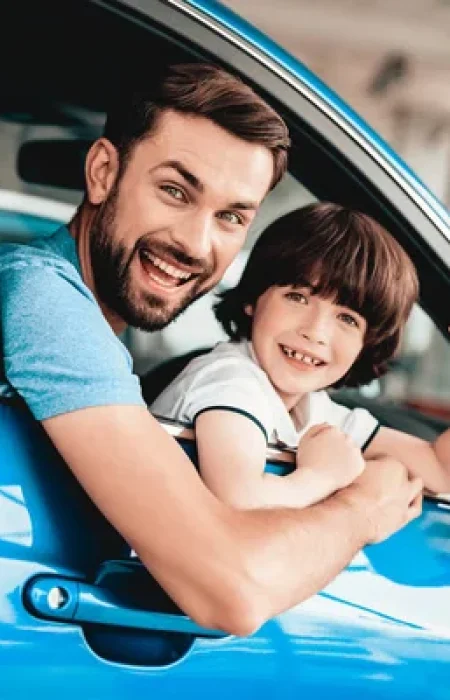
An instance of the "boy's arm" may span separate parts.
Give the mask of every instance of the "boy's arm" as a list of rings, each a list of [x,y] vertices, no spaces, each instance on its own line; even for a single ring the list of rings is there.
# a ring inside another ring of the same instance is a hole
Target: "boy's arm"
[[[365,543],[382,540],[420,513],[420,482],[409,481],[404,466],[391,460],[380,460],[374,469],[368,467],[356,482],[328,500],[304,510],[272,509],[237,511],[217,500],[205,486],[185,454],[144,407],[119,405],[82,409],[44,420],[43,424],[51,439],[83,487],[116,529],[121,533],[155,577],[184,611],[202,625],[222,629],[233,634],[248,634],[272,616],[300,602],[325,586],[352,558]]]
[[[298,461],[299,467],[289,475],[282,477],[264,472],[266,457],[266,441],[262,430],[246,416],[230,410],[211,409],[200,414],[195,423],[195,431],[200,471],[204,482],[219,499],[234,507],[241,508],[281,507],[300,508],[316,503],[349,484],[363,471],[364,463],[360,451],[337,429],[327,425],[313,426],[301,440]]]
[[[382,427],[364,452],[364,458],[370,458],[376,455],[385,454],[401,461],[413,475],[420,477],[423,481],[426,489],[434,493],[445,493],[450,492],[450,430],[445,431],[433,444],[414,436],[395,430]]]
[[[444,487],[446,487],[439,492],[444,493],[450,493],[450,428],[449,428],[441,434],[435,441],[432,446],[441,467],[445,471],[446,477]]]
[[[276,506],[293,507],[301,505],[298,490],[293,487],[291,478],[292,474],[283,478],[264,473],[266,449],[266,439],[260,427],[244,415],[229,410],[211,409],[199,415],[195,423],[195,433],[200,473],[205,484],[217,498],[231,506],[238,508],[258,508],[268,506]]]

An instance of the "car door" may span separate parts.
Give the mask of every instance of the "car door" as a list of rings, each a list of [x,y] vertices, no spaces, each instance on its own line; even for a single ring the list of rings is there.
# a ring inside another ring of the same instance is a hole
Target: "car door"
[[[344,697],[393,698],[446,698],[448,694],[447,671],[450,658],[449,617],[450,583],[450,558],[448,544],[450,521],[450,504],[425,501],[422,517],[383,544],[367,547],[357,555],[348,567],[325,589],[309,600],[279,617],[278,622],[283,630],[290,663],[289,674],[298,693],[314,693],[321,697],[333,690]]]
[[[4,402],[0,407],[1,460],[0,513],[0,623],[2,699],[36,696],[53,698],[60,697],[120,698],[136,695],[161,697],[196,696],[275,696],[278,664],[270,636],[262,630],[250,639],[235,639],[216,631],[203,630],[182,615],[153,581],[137,560],[130,556],[130,550],[83,494],[37,424],[22,408]]]
[[[345,692],[348,697],[424,697],[445,698],[444,667],[450,656],[448,612],[450,564],[446,539],[450,531],[446,500],[427,501],[424,517],[382,545],[366,548],[329,587],[310,600],[266,623],[256,634],[243,640],[199,628],[179,612],[132,555],[129,549],[82,492],[41,431],[23,408],[6,401],[0,405],[0,659],[2,700],[33,695],[55,697],[121,698],[137,694],[167,698],[183,693],[187,697],[287,697]],[[93,139],[99,132],[99,116],[120,81],[161,61],[204,58],[216,60],[239,71],[281,110],[291,126],[294,143],[289,176],[294,189],[280,189],[263,210],[268,217],[301,203],[307,197],[341,201],[363,208],[386,224],[408,249],[422,273],[424,300],[443,329],[449,321],[432,300],[448,291],[449,248],[443,211],[404,168],[315,78],[250,28],[215,3],[174,0],[130,0],[125,3],[98,1],[61,4],[45,0],[30,11],[27,3],[18,2],[10,12],[12,45],[28,59],[28,69],[18,66],[4,78],[2,118],[27,140],[31,127],[47,130],[49,135]],[[37,174],[47,186],[56,185],[50,157]],[[55,60],[65,76],[62,82],[55,74]],[[33,181],[22,160],[18,171]],[[75,184],[71,179],[70,201],[76,201]],[[272,469],[280,469],[277,456],[272,456]],[[23,27],[21,13],[31,13]]]

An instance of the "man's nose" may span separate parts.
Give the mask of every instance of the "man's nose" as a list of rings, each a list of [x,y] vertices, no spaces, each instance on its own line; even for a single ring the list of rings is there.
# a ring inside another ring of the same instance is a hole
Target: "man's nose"
[[[214,222],[212,218],[206,214],[200,214],[185,221],[178,233],[177,240],[189,256],[198,261],[204,261],[209,259],[211,252],[214,229]]]

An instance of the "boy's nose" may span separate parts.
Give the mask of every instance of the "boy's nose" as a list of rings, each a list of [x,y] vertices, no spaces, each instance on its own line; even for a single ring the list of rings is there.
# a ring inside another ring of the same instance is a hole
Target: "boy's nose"
[[[329,319],[323,314],[316,310],[312,310],[307,319],[303,318],[303,323],[298,328],[296,332],[310,342],[325,346],[329,341],[329,336],[330,330]]]
[[[311,343],[315,343],[321,345],[326,345],[326,339],[324,335],[315,331],[307,330],[309,331],[301,330],[297,333],[302,337],[303,337]]]

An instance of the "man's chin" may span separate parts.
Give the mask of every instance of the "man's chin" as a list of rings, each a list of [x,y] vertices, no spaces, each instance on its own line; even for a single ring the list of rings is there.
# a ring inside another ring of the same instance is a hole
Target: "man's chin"
[[[130,326],[146,332],[152,332],[159,331],[165,328],[183,313],[193,300],[189,299],[173,308],[169,308],[165,305],[157,306],[153,303],[150,309],[148,305],[139,307],[128,308],[124,320]]]
[[[212,286],[200,289],[192,287],[186,290],[184,296],[171,303],[170,299],[164,298],[154,294],[144,293],[122,296],[116,299],[114,307],[125,323],[134,328],[147,332],[161,331],[176,319],[195,301],[209,292]]]

